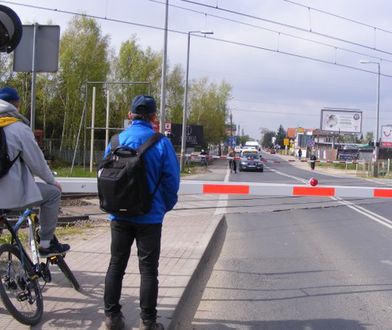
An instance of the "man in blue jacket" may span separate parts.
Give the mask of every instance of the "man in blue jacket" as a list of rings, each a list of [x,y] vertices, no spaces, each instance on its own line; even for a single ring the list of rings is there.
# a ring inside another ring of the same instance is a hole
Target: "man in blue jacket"
[[[156,186],[159,185],[153,197],[152,207],[149,213],[139,216],[122,216],[110,215],[112,240],[111,245],[111,258],[105,280],[105,290],[104,294],[105,314],[106,318],[105,322],[107,329],[120,329],[124,328],[123,316],[119,302],[121,294],[122,282],[130,255],[132,245],[135,239],[138,251],[139,271],[141,276],[140,293],[140,329],[164,329],[162,324],[156,322],[157,313],[158,281],[158,268],[160,253],[162,224],[165,213],[171,210],[176,205],[180,178],[178,161],[173,147],[169,139],[163,137],[143,154],[147,174],[147,179],[150,192],[154,191]],[[151,122],[156,119],[156,102],[151,96],[139,95],[133,99],[129,116],[132,122],[128,128],[119,134],[119,144],[135,149],[147,141],[154,133]],[[105,157],[110,151],[110,143],[106,148]]]

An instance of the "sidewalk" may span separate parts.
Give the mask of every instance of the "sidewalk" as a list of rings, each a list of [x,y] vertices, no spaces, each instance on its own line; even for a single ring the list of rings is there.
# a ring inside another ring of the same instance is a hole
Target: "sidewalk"
[[[66,208],[62,211],[70,214],[74,212],[95,214],[89,218],[96,220],[92,228],[84,230],[82,234],[71,236],[67,241],[73,249],[67,254],[66,261],[81,285],[82,292],[75,291],[56,266],[51,266],[52,282],[43,289],[44,305],[44,315],[41,323],[31,329],[104,329],[103,297],[105,276],[110,257],[110,229],[105,215],[98,209],[98,200],[94,199],[75,207]],[[199,265],[203,263],[203,256],[206,252],[210,242],[222,227],[223,216],[216,207],[219,202],[219,197],[215,195],[196,196],[192,195],[182,195],[174,210],[168,213],[164,221],[162,237],[162,246],[159,271],[158,321],[164,324],[165,329],[175,329],[177,323],[176,312],[180,299],[186,299],[186,289]],[[122,300],[123,312],[126,319],[126,329],[138,329],[139,323],[139,275],[137,263],[136,249],[134,246],[123,283]],[[12,318],[0,303],[0,329],[30,329]],[[209,166],[209,173],[217,176],[219,180],[223,180],[226,169],[222,166]]]

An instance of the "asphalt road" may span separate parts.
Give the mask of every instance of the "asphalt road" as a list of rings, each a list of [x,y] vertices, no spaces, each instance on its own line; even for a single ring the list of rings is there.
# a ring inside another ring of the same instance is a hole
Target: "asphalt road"
[[[233,196],[227,201],[226,210],[227,229],[223,244],[207,277],[198,300],[192,323],[193,329],[392,329],[392,206],[389,200],[359,199],[343,200],[328,198],[255,196],[241,197]],[[229,176],[228,181],[292,183],[307,182],[314,172],[297,168],[288,163],[272,163],[267,163],[264,173],[240,172]],[[375,186],[375,183],[352,177],[342,177],[316,174],[320,184],[335,185]]]

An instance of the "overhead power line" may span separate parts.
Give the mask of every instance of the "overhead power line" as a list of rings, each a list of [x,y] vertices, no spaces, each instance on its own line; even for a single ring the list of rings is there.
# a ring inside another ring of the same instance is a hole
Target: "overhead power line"
[[[242,25],[248,26],[277,34],[279,36],[287,36],[296,39],[320,45],[334,49],[336,51],[340,50],[346,52],[355,54],[371,58],[377,59],[380,61],[388,62],[392,63],[392,60],[391,60],[378,56],[371,55],[346,48],[340,47],[336,45],[318,41],[311,39],[294,35],[276,30],[271,29],[257,25],[248,23],[241,21],[221,16],[195,10],[172,4],[169,4],[170,7],[177,8],[183,10],[188,11],[199,14],[204,16],[208,16]],[[155,0],[149,0],[149,1],[163,5],[167,4],[161,1]]]
[[[392,52],[380,49],[376,47],[373,47],[363,44],[334,36],[319,32],[317,32],[309,28],[309,29],[302,28],[298,26],[293,25],[276,21],[245,13],[225,8],[206,4],[195,1],[189,0],[180,0],[180,1],[196,5],[205,7],[216,10],[222,11],[228,13],[245,17],[265,22],[282,26],[300,31],[309,33],[349,44],[375,51],[387,54],[392,56]]]
[[[232,111],[240,113],[245,112],[265,114],[269,114],[286,115],[298,116],[299,115],[311,116],[320,117],[320,112],[316,113],[310,113],[290,111],[269,110],[259,109],[237,108],[239,107],[229,107]],[[370,116],[366,114],[366,118],[373,119],[377,117],[375,116]],[[320,109],[316,109],[315,111],[320,111]]]
[[[138,23],[122,20],[111,18],[109,18],[105,16],[100,16],[88,14],[84,14],[77,12],[70,11],[53,8],[49,8],[35,5],[23,4],[10,1],[0,1],[2,3],[4,3],[18,6],[36,9],[61,13],[85,17],[108,21],[124,24],[136,26],[149,28],[159,30],[165,30],[161,27],[159,27],[151,25],[146,24]],[[179,31],[172,31],[174,32],[186,34],[184,31],[184,33]]]
[[[293,57],[305,59],[320,63],[334,65],[350,69],[374,74],[378,74],[378,72],[372,71],[349,65],[337,63],[325,60],[315,58],[308,56],[292,53],[264,47],[241,42],[233,41],[212,37],[206,37],[207,39],[215,40],[218,41],[239,46],[242,46],[250,48],[262,50],[279,54],[287,55]],[[381,73],[379,74],[385,77],[392,78],[392,75]],[[201,38],[206,38],[201,36]]]
[[[339,15],[326,11],[312,7],[290,0],[282,0],[284,1],[298,6],[303,7],[309,10],[311,10],[325,14],[331,16],[344,20],[370,28],[376,30],[384,32],[392,35],[392,31],[388,30],[375,26],[369,25],[371,24],[364,23],[360,21],[349,18]]]
[[[377,74],[377,72],[353,66],[320,59],[312,57],[279,50],[241,42],[233,41],[219,38],[195,35],[192,37],[207,39],[234,45],[239,46],[260,50],[271,52],[303,59],[309,60],[320,63],[338,66],[345,68],[368,73]],[[91,18],[107,21],[136,26],[154,29],[157,30],[165,30],[161,27],[144,24],[121,20],[117,19],[94,15],[86,14],[58,9],[52,9],[44,7],[32,5],[22,4],[9,1],[0,1],[1,2],[36,9],[56,12]],[[169,32],[178,34],[187,35],[189,32],[185,32],[176,30],[168,29]],[[392,75],[381,73],[380,75],[384,77],[392,78]]]

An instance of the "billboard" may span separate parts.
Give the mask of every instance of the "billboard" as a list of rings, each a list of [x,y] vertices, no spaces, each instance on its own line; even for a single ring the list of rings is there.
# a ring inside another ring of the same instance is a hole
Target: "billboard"
[[[204,144],[203,126],[199,125],[187,125],[186,128],[186,147],[190,147],[203,146]],[[175,146],[179,146],[181,145],[182,135],[182,125],[180,124],[176,124],[172,123],[171,126],[171,140],[173,145]]]
[[[320,129],[326,131],[342,133],[362,133],[362,111],[358,110],[340,109],[325,108],[321,110],[321,118]]]
[[[383,147],[392,147],[392,125],[382,125],[381,128],[381,143]]]

